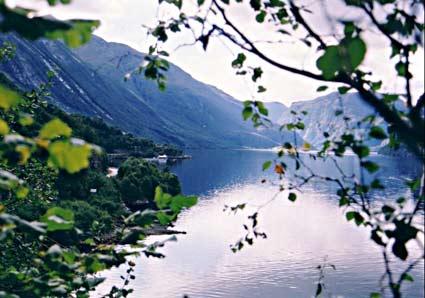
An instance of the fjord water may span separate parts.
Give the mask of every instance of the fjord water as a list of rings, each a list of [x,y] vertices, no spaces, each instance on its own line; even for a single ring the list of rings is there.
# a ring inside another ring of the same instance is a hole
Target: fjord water
[[[287,193],[283,193],[266,205],[277,192],[277,186],[268,183],[262,184],[260,180],[275,178],[272,172],[264,173],[261,169],[263,162],[275,157],[275,153],[262,151],[230,151],[212,150],[208,151],[191,152],[193,159],[174,165],[171,170],[179,176],[185,194],[199,195],[199,204],[181,215],[174,229],[187,231],[187,235],[178,235],[178,242],[168,242],[160,251],[166,255],[165,259],[147,259],[143,257],[136,258],[135,279],[129,285],[135,291],[130,297],[168,298],[188,296],[193,297],[224,297],[228,298],[247,297],[314,297],[319,273],[316,266],[326,263],[334,265],[335,269],[328,267],[325,272],[325,297],[369,297],[370,293],[380,289],[379,281],[384,271],[379,247],[371,242],[367,228],[360,228],[344,220],[344,212],[338,205],[333,186],[322,183],[315,183],[303,188],[295,204],[287,200]],[[405,159],[401,161],[390,157],[374,156],[383,166],[377,174],[388,188],[374,200],[411,196],[402,187],[406,178],[413,177],[420,170],[414,162]],[[246,247],[235,254],[229,249],[244,233],[243,224],[247,222],[247,217],[260,207],[259,229],[267,233],[268,238],[255,241],[253,246]],[[413,272],[415,282],[405,284],[403,289],[407,297],[424,297],[424,266],[422,262]],[[103,274],[108,279],[97,292],[98,296],[105,294],[112,285],[121,286],[123,282],[120,278],[127,268],[123,266]],[[305,162],[321,174],[337,175],[333,162],[313,162],[306,155]],[[347,174],[360,171],[353,156],[338,160]],[[243,202],[247,203],[246,209],[236,214],[222,211],[225,205],[233,206]],[[409,243],[412,255],[420,253],[416,243]],[[168,237],[150,237],[148,241],[162,240]]]

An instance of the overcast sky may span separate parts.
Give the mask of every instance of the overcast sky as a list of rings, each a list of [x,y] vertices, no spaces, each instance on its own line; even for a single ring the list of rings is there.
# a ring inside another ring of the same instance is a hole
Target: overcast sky
[[[101,20],[101,27],[94,33],[109,41],[113,41],[127,44],[141,51],[147,52],[148,42],[142,24],[153,25],[157,14],[157,0],[73,0],[73,4],[69,6],[62,6],[52,9],[45,5],[45,0],[40,0],[38,7],[41,14],[52,14],[60,18],[93,18]],[[199,80],[216,86],[240,100],[251,99],[255,93],[253,84],[239,76],[234,75],[235,70],[231,68],[230,64],[238,50],[221,40],[213,39],[209,45],[206,53],[200,45],[183,47],[173,53],[170,60]],[[317,87],[324,84],[312,80],[284,72],[260,61],[250,56],[248,62],[254,65],[261,65],[265,71],[261,83],[269,90],[259,98],[266,101],[278,101],[288,105],[292,102],[296,101],[312,99],[321,95],[316,92]],[[389,53],[386,43],[381,39],[379,34],[369,32],[363,36],[368,42],[369,47],[363,69],[373,69],[384,81],[385,91],[400,90],[404,85],[404,81],[395,78],[393,65],[388,62]],[[282,44],[271,45],[265,43],[259,45],[267,54],[286,64],[316,72],[315,59],[317,55],[313,49],[307,47],[302,43],[289,40]],[[357,17],[356,10],[348,9],[337,0],[322,1],[308,1],[310,8],[318,16],[310,19],[321,33],[328,34],[335,30],[324,16],[328,13],[337,18],[348,18],[352,19]],[[245,10],[239,5],[230,11],[230,17],[245,30],[253,40],[262,40],[276,37],[269,35],[270,30],[265,30],[255,24],[249,10]],[[421,48],[412,60],[412,71],[416,77],[413,86],[415,96],[423,92],[424,82],[423,64],[424,65],[423,49]],[[173,36],[167,46],[167,50],[172,50],[182,43],[191,41],[189,33]],[[30,0],[9,0],[9,4],[17,3],[26,6],[38,1]]]

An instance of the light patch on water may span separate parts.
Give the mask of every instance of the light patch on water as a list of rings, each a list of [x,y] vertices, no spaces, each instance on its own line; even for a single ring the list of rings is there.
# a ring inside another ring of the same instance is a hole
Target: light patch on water
[[[169,243],[160,251],[168,257],[160,260],[141,257],[135,260],[137,264],[135,270],[136,280],[130,284],[135,291],[131,297],[148,297],[163,298],[182,297],[184,293],[192,297],[313,297],[318,276],[317,266],[323,263],[324,259],[336,266],[336,270],[329,269],[326,273],[326,292],[333,297],[367,297],[369,293],[379,288],[379,281],[384,269],[379,247],[370,240],[368,230],[347,222],[344,218],[344,210],[337,207],[337,203],[325,195],[312,192],[306,192],[298,195],[298,199],[294,204],[287,199],[287,193],[282,193],[260,211],[259,222],[259,229],[267,233],[268,239],[255,241],[253,247],[246,247],[236,254],[232,253],[229,246],[245,234],[242,225],[247,222],[247,217],[276,194],[276,188],[256,184],[235,185],[201,198],[198,205],[182,214],[174,229],[187,231],[188,235],[179,235],[177,243]],[[120,275],[124,273],[126,268],[122,267],[105,273],[107,280],[93,297],[97,297],[107,292],[112,285],[122,285]],[[422,297],[423,263],[415,272],[418,281],[411,286],[409,297]],[[223,211],[224,205],[235,205],[242,203],[249,203],[245,209],[235,215]],[[163,237],[151,237],[149,241],[163,239]]]

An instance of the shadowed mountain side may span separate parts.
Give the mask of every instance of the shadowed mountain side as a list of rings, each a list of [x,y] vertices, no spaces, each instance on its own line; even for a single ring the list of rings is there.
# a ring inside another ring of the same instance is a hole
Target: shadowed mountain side
[[[111,76],[124,87],[143,97],[154,110],[169,122],[172,127],[192,143],[201,140],[210,144],[214,147],[220,144],[231,147],[269,147],[277,145],[281,140],[282,136],[276,129],[270,130],[255,130],[250,122],[244,122],[241,116],[242,104],[227,94],[216,88],[198,81],[173,64],[167,73],[167,89],[163,92],[159,92],[155,82],[144,80],[142,75],[133,74],[127,81],[122,80],[127,74],[133,72],[143,60],[144,55],[128,46],[116,43],[109,43],[95,36],[91,42],[74,51],[80,58],[90,64],[93,70],[103,76]],[[283,133],[283,139],[292,138],[292,135]]]
[[[0,70],[22,90],[30,90],[47,81],[47,71],[52,70],[56,73],[51,90],[50,101],[66,111],[78,113],[90,116],[99,116],[107,121],[135,134],[143,136],[148,136],[159,142],[170,142],[183,146],[183,140],[175,136],[175,132],[169,129],[158,115],[143,101],[128,90],[122,88],[107,78],[98,76],[82,61],[77,57],[63,44],[59,42],[44,41],[30,42],[18,38],[14,35],[1,35],[0,41],[9,41],[16,45],[16,54],[14,58],[0,64]]]
[[[252,127],[252,123],[243,121],[241,116],[242,104],[216,88],[198,81],[173,64],[167,74],[168,80],[167,89],[163,92],[159,91],[155,83],[144,79],[142,75],[134,75],[125,83],[124,78],[125,74],[134,69],[142,62],[143,54],[125,45],[107,42],[97,37],[83,47],[73,51],[60,42],[43,40],[32,42],[23,40],[12,34],[0,35],[0,42],[9,41],[17,46],[15,58],[0,64],[0,71],[23,90],[30,90],[47,81],[47,72],[53,70],[56,75],[49,100],[66,111],[92,116],[99,116],[108,122],[136,135],[150,138],[157,142],[175,144],[181,147],[213,147],[232,148],[255,147],[272,147],[282,141],[282,135],[275,129],[257,130]],[[293,136],[283,134],[283,139]]]

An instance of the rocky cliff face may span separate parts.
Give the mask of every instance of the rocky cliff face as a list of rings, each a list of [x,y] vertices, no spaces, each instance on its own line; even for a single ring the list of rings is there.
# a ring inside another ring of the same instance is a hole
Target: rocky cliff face
[[[357,93],[349,93],[341,96],[337,93],[332,93],[313,100],[297,102],[293,103],[288,110],[283,113],[277,122],[280,124],[291,122],[294,116],[290,112],[291,110],[299,112],[303,111],[307,111],[307,115],[303,116],[303,120],[305,124],[304,132],[300,132],[301,137],[311,144],[316,147],[320,147],[325,138],[322,133],[327,132],[331,138],[338,138],[346,131],[347,125],[355,130],[355,134],[364,134],[367,124],[363,123],[356,125],[360,122],[367,116],[375,114],[374,110],[370,106],[363,102]],[[381,142],[373,139],[367,141],[369,146],[378,147],[385,145]],[[377,117],[375,124],[386,127],[385,123],[381,118]]]

